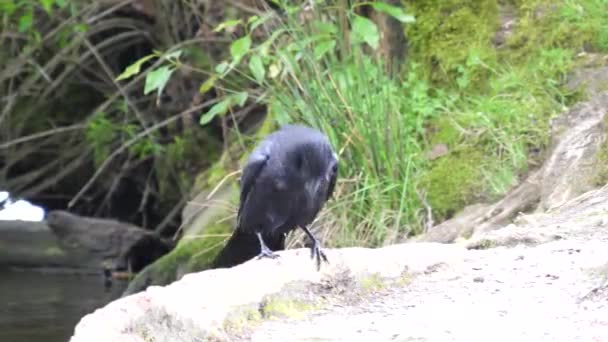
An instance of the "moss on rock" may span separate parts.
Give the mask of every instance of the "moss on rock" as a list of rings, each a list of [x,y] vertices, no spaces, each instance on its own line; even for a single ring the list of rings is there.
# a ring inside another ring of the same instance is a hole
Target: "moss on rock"
[[[477,198],[483,184],[482,172],[480,167],[483,163],[484,158],[481,152],[472,148],[468,148],[459,152],[453,152],[432,162],[430,169],[423,174],[421,178],[421,185],[427,190],[427,198],[434,211],[434,215],[440,219],[444,219],[452,215]]]
[[[482,58],[494,55],[491,45],[492,40],[498,27],[498,4],[496,0],[431,0],[427,1],[407,1],[408,8],[417,18],[416,24],[408,27],[407,35],[410,42],[412,59],[432,67],[431,75],[434,80],[446,80],[446,76],[456,71],[459,66],[464,64],[473,50],[480,54]]]
[[[211,262],[223,245],[224,239],[231,233],[233,228],[231,222],[217,222],[209,226],[205,229],[205,233],[198,236],[190,236],[182,239],[175,249],[141,271],[130,283],[124,294],[129,295],[143,290],[147,287],[153,285],[166,285],[180,278],[185,274],[204,270],[208,268]]]

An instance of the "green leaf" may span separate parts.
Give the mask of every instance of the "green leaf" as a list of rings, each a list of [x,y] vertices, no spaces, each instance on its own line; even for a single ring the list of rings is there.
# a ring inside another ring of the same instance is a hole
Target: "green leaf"
[[[215,71],[218,73],[222,74],[227,70],[229,65],[228,62],[224,61],[223,62],[219,64],[215,67]]]
[[[249,68],[257,82],[261,84],[263,81],[265,77],[265,69],[260,56],[256,54],[257,55],[252,55],[249,61]]]
[[[0,1],[0,12],[3,13],[8,14],[6,15],[11,16],[17,8],[17,6],[14,2],[10,1]]]
[[[272,13],[268,13],[266,14],[265,14],[261,17],[256,16],[252,16],[248,21],[248,24],[250,24],[250,31],[254,31],[257,27],[261,25],[273,16],[273,14]]]
[[[31,27],[33,22],[33,12],[31,8],[27,11],[27,12],[20,17],[18,27],[19,32],[23,33]]]
[[[199,93],[203,94],[209,91],[214,85],[217,79],[217,77],[218,76],[214,75],[210,77],[202,84],[201,85],[199,89]]]
[[[316,28],[319,32],[320,34],[325,35],[331,35],[337,33],[338,29],[336,25],[332,23],[317,21],[315,24]]]
[[[168,66],[162,66],[150,72],[146,76],[144,91],[144,96],[157,89],[159,97],[163,90],[171,75],[175,69],[172,69]]]
[[[52,7],[55,2],[55,0],[40,0],[40,3],[44,10],[50,15],[51,13]]]
[[[81,33],[85,33],[89,30],[89,26],[86,24],[75,24],[73,27],[74,32]]]
[[[175,51],[165,55],[164,58],[167,59],[171,60],[172,59],[179,59],[179,58],[182,54],[182,50],[177,50]]]
[[[236,104],[240,107],[242,107],[245,103],[248,97],[248,93],[245,91],[244,91],[231,95],[231,103]]]
[[[129,66],[125,69],[125,71],[116,78],[116,81],[118,81],[129,78],[139,73],[142,65],[147,61],[155,56],[154,54],[151,54],[140,59]]]
[[[270,78],[274,78],[280,73],[281,69],[281,68],[280,64],[279,64],[274,63],[269,66],[269,76]]]
[[[377,11],[382,12],[391,16],[403,23],[411,23],[415,22],[414,16],[406,14],[402,8],[385,3],[381,2],[375,2],[370,5]]]
[[[252,41],[251,41],[251,36],[247,35],[233,42],[230,47],[230,52],[233,59],[238,61],[239,60],[248,52],[251,46]]]
[[[67,3],[67,1],[65,0],[55,0],[55,2],[59,7],[63,9],[64,8],[66,7]]]
[[[361,16],[355,15],[352,32],[354,36],[353,43],[365,42],[369,45],[374,49],[377,49],[379,45],[379,37],[380,39],[379,31],[375,23],[370,20],[366,18]]]
[[[321,58],[328,52],[334,49],[336,44],[336,40],[329,40],[321,42],[315,46],[314,51],[315,59],[317,60]]]
[[[200,125],[204,125],[210,122],[215,116],[224,114],[228,111],[232,98],[228,97],[212,106],[211,108],[208,112],[201,116],[199,123]]]
[[[259,16],[258,15],[254,15],[250,17],[249,17],[247,21],[247,24],[251,24],[253,22],[259,19]]]
[[[219,24],[216,28],[213,29],[213,32],[219,32],[225,29],[237,26],[238,25],[242,23],[241,19],[236,19],[232,20],[228,20]]]

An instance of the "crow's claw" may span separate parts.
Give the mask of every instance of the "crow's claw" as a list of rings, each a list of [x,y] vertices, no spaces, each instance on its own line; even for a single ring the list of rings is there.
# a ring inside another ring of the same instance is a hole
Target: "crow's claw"
[[[321,260],[325,261],[325,262],[329,263],[329,262],[324,252],[322,251],[320,242],[314,238],[313,243],[313,244],[311,248],[311,257],[312,259],[316,259],[316,263],[317,271],[321,270],[320,269],[321,264]]]
[[[256,259],[260,259],[265,258],[275,259],[280,257],[279,255],[271,251],[271,250],[267,248],[263,248],[259,254],[257,255]]]
[[[266,258],[275,259],[279,257],[279,255],[275,253],[268,248],[264,242],[262,237],[260,233],[255,233],[258,237],[260,243],[260,247],[261,251],[260,252],[257,256],[256,259]]]

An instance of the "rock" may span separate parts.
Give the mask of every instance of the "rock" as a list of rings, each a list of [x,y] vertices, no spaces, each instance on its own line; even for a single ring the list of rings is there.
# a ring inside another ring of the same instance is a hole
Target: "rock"
[[[446,243],[452,242],[461,237],[468,237],[500,228],[507,224],[519,214],[534,211],[541,212],[559,207],[568,201],[596,187],[599,171],[608,174],[606,162],[601,156],[606,146],[607,137],[606,114],[608,107],[608,92],[596,93],[587,101],[577,104],[554,120],[551,127],[552,142],[548,157],[540,169],[531,172],[524,182],[512,190],[501,200],[491,205],[480,205],[472,207],[453,218],[431,228],[423,236],[412,239],[412,241],[434,241]],[[588,77],[608,77],[608,71],[597,71]]]
[[[453,218],[430,228],[428,232],[417,237],[413,237],[410,241],[433,242],[449,243],[454,241],[460,236],[470,236],[477,223],[476,220],[484,215],[489,209],[490,205],[486,204],[475,204],[466,207]]]
[[[89,267],[98,270],[108,264],[114,269],[121,269],[130,268],[136,272],[171,250],[170,244],[162,240],[156,233],[148,231],[133,225],[113,220],[82,217],[63,211],[50,211],[47,216],[47,224],[57,237],[62,248],[70,253],[80,255],[81,263]]]
[[[433,146],[433,147],[426,155],[429,160],[434,160],[448,154],[449,152],[448,146],[445,144],[441,143]]]
[[[489,243],[483,249],[469,248],[473,243],[444,244],[423,242],[399,244],[376,249],[360,248],[326,249],[330,262],[317,273],[307,248],[279,251],[280,259],[251,260],[234,268],[211,270],[190,274],[167,286],[151,286],[146,291],[122,298],[82,318],[76,328],[70,342],[148,341],[151,335],[155,341],[265,341],[310,340],[338,341],[349,340],[489,340],[502,328],[511,340],[592,340],[591,335],[606,341],[608,319],[606,270],[608,261],[608,225],[598,227],[598,220],[608,213],[608,185],[584,194],[547,213],[530,214],[515,220],[520,224],[478,234]],[[493,329],[479,329],[479,321]],[[462,312],[472,313],[462,317]]]
[[[544,210],[554,208],[579,195],[594,188],[593,177],[597,171],[598,152],[606,139],[605,116],[608,109],[608,93],[594,95],[589,101],[578,104],[552,122],[552,150],[550,155],[543,165],[541,180],[541,200],[539,209]]]
[[[17,221],[0,221],[0,266],[35,268],[61,267],[66,268],[85,268],[88,266],[87,262],[75,254],[65,250],[60,246],[59,241],[45,222]]]
[[[500,3],[499,6],[500,26],[498,30],[495,35],[493,43],[496,48],[500,48],[504,46],[507,41],[512,35],[515,29],[517,22],[517,10],[512,3]]]
[[[84,317],[76,327],[71,342],[117,341],[128,337],[135,340],[153,335],[157,341],[183,341],[206,340],[226,336],[227,321],[238,320],[239,313],[251,311],[258,312],[258,308],[278,298],[298,296],[297,301],[321,299],[321,295],[309,296],[309,290],[314,289],[320,292],[330,292],[334,288],[347,289],[346,294],[365,283],[367,289],[377,282],[369,279],[400,279],[405,275],[412,276],[440,264],[457,265],[467,250],[459,246],[430,243],[396,245],[377,249],[357,248],[346,248],[338,250],[325,250],[331,263],[317,272],[311,260],[308,249],[295,249],[278,252],[282,256],[278,259],[251,260],[234,268],[210,270],[188,275],[165,287],[151,286],[146,291],[122,298]]]
[[[483,204],[478,204],[469,206],[455,217],[429,229],[429,231],[419,237],[412,239],[412,241],[420,241],[450,243],[461,237],[470,237],[476,232],[484,232],[500,228],[521,212],[525,212],[534,209],[540,198],[540,191],[539,180],[540,172],[536,171],[531,174],[523,183],[510,192],[501,200],[491,205]]]
[[[590,67],[588,68],[583,68],[575,70],[569,77],[566,83],[566,88],[571,91],[575,91],[582,88],[587,96],[591,96],[603,92],[608,91],[608,67]],[[604,64],[608,61],[608,57],[604,55],[599,56],[592,54],[585,54],[592,60],[600,60],[599,63]]]
[[[211,190],[202,192],[193,199],[183,210],[184,222],[183,234],[175,249],[141,271],[131,282],[125,291],[124,296],[136,293],[143,290],[152,285],[166,285],[181,278],[184,274],[201,271],[208,268],[214,257],[221,248],[233,229],[234,223],[233,219],[226,220],[233,214],[231,207],[221,203],[228,203],[239,195],[233,183],[229,182],[212,192]]]

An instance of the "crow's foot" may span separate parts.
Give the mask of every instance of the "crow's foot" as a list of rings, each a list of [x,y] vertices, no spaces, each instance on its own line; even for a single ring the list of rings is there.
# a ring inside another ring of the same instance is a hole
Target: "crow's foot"
[[[264,249],[262,249],[260,253],[257,255],[256,259],[260,259],[265,258],[275,259],[280,257],[279,255],[271,251],[270,249],[266,248]]]
[[[311,248],[311,259],[315,259],[316,263],[317,271],[319,271],[321,266],[321,259],[326,262],[329,263],[329,262],[325,254],[322,250],[321,248],[321,244],[317,239],[313,239],[313,244]]]
[[[256,259],[266,258],[275,259],[279,257],[279,255],[273,252],[266,246],[260,233],[257,233],[258,238],[260,243],[260,248],[261,250]]]

